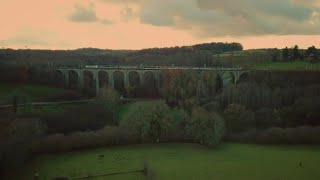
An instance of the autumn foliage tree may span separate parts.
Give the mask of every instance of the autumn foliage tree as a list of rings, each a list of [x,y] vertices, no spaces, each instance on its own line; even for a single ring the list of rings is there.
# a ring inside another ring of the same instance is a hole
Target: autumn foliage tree
[[[189,133],[194,139],[195,141],[208,146],[215,146],[219,144],[224,136],[225,131],[225,127],[223,118],[218,114],[213,112],[209,112],[205,109],[200,107],[196,107],[192,109],[191,118],[187,125],[187,129]]]
[[[178,106],[190,112],[192,107],[199,106],[201,102],[214,99],[220,86],[218,82],[218,75],[214,73],[205,74],[201,73],[198,73],[194,71],[187,71],[178,75],[169,85],[165,90],[165,94],[164,95],[167,103],[172,106]]]
[[[29,69],[27,65],[22,65],[19,69],[19,73],[20,81],[23,82],[27,81],[29,78]]]

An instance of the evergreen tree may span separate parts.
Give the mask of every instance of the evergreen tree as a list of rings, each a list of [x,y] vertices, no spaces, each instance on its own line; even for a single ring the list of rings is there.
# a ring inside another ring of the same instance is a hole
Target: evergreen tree
[[[283,49],[282,52],[282,59],[285,61],[289,60],[289,50],[287,47]]]
[[[312,46],[308,48],[305,54],[307,55],[305,56],[312,58],[313,60],[317,60],[319,55],[318,56],[318,52],[315,46]]]
[[[274,50],[273,48],[272,55],[272,61],[277,61],[280,59],[278,59],[280,55],[279,51],[276,47]]]
[[[303,58],[302,57],[299,52],[299,47],[296,45],[295,45],[292,51],[292,59],[295,60]]]

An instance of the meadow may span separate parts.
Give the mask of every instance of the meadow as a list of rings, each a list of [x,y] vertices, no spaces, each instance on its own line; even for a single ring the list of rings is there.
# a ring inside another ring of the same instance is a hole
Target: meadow
[[[27,96],[28,100],[33,102],[44,101],[48,98],[54,95],[63,93],[67,91],[69,91],[68,90],[60,88],[50,87],[42,85],[29,84],[9,83],[1,83],[0,86],[0,104],[5,104],[9,102],[10,96],[14,93],[21,93]]]
[[[316,71],[320,70],[320,64],[319,62],[315,63],[309,62],[299,61],[296,61],[292,62],[271,62],[261,63],[254,66],[254,69],[261,70],[301,70]]]
[[[84,177],[90,175],[94,175],[127,171],[140,170],[143,168],[143,164],[147,163],[154,173],[155,179],[164,179],[168,180],[183,179],[199,179],[204,180],[208,179],[229,180],[299,180],[303,179],[314,180],[320,179],[320,173],[318,165],[320,161],[320,146],[302,146],[282,145],[278,146],[225,143],[217,148],[210,149],[196,144],[150,144],[112,147],[81,151],[52,155],[40,155],[29,164],[20,172],[15,173],[17,176],[13,179],[32,179],[33,175],[37,172],[42,180],[50,180],[55,177],[64,176],[71,178]],[[121,179],[146,179],[141,172],[131,174],[111,176],[107,178],[112,180]],[[99,159],[100,155],[104,155],[103,159]],[[106,179],[105,177],[99,179]]]
[[[251,50],[236,51],[220,53],[222,54],[213,55],[213,58],[216,63],[219,62],[216,66],[221,66],[232,67],[236,66],[243,67],[255,70],[281,70],[288,71],[286,70],[311,71],[320,71],[320,61],[315,61],[313,62],[307,59],[301,60],[294,60],[284,61],[280,59],[276,62],[272,61],[272,51],[269,49],[253,49]]]

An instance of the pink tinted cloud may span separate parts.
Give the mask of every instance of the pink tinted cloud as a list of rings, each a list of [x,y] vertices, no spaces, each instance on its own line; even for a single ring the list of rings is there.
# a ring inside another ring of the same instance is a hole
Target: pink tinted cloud
[[[98,20],[93,23],[79,23],[70,21],[69,17],[71,13],[75,11],[75,4],[84,8],[90,8],[90,2],[78,0],[57,0],[53,1],[33,0],[24,1],[16,0],[2,0],[0,8],[0,21],[5,26],[1,26],[0,35],[0,46],[15,48],[22,48],[26,45],[30,48],[35,48],[46,49],[50,48],[55,49],[70,49],[84,47],[91,47],[115,49],[137,49],[153,47],[161,47],[189,45],[199,43],[216,41],[229,42],[239,42],[243,44],[246,49],[272,47],[279,47],[280,48],[297,44],[302,47],[307,47],[313,45],[320,47],[320,36],[301,36],[297,35],[291,36],[254,36],[241,38],[237,37],[202,38],[195,36],[186,30],[167,27],[160,27],[141,23],[138,17],[132,17],[132,19],[123,19],[123,15],[125,8],[129,8],[125,4],[109,3],[105,3],[100,0],[91,1]],[[138,6],[131,5],[133,12],[137,13],[140,11]],[[102,23],[104,20],[109,20],[113,23]]]

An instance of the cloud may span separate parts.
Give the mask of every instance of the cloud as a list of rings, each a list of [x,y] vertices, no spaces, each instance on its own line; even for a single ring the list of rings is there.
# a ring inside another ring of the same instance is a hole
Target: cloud
[[[291,0],[291,2],[305,6],[314,7],[320,7],[320,1],[318,0]]]
[[[0,40],[0,44],[3,46],[5,46],[15,44],[15,45],[17,44],[23,46],[38,45],[47,46],[48,44],[49,43],[41,39],[32,37],[33,36],[16,36],[4,40]]]
[[[126,5],[123,10],[122,10],[120,14],[123,21],[127,22],[138,17],[139,17],[139,13],[134,10],[134,8],[130,7],[127,5]]]
[[[57,32],[50,30],[39,28],[26,27],[19,29],[14,36],[9,37],[5,39],[0,39],[0,46],[6,46],[17,45],[21,47],[26,47],[24,46],[33,47],[39,47],[37,46],[45,47],[49,47],[53,45],[63,45],[67,46],[68,44],[57,40],[58,35]]]
[[[125,3],[140,3],[144,1],[145,0],[100,0],[100,1],[108,3],[122,4]]]
[[[135,20],[139,18],[139,10],[138,10],[141,5],[145,0],[97,0],[98,2],[102,2],[115,8],[113,9],[115,13],[120,19],[121,20],[127,23],[128,22],[132,20]]]
[[[156,26],[164,26],[191,32],[199,37],[239,36],[264,35],[313,35],[320,34],[320,8],[318,0],[255,0],[202,0],[131,0],[139,5],[140,9],[138,15],[141,22],[145,24],[150,24]],[[114,0],[103,0],[110,2]],[[123,3],[128,1],[122,0]]]
[[[103,24],[107,25],[114,24],[113,21],[112,21],[108,19],[102,19],[99,21]]]
[[[73,13],[69,16],[69,20],[75,22],[94,22],[98,21],[98,19],[94,10],[94,5],[91,3],[89,7],[87,8],[81,6],[77,4],[73,7],[75,8]]]
[[[113,24],[113,21],[109,19],[105,18],[99,19],[101,18],[98,18],[95,11],[95,7],[94,3],[90,3],[88,8],[87,6],[87,8],[77,4],[74,7],[74,11],[73,13],[69,15],[68,19],[73,22],[80,23],[91,23],[98,22],[102,24],[107,25]]]

